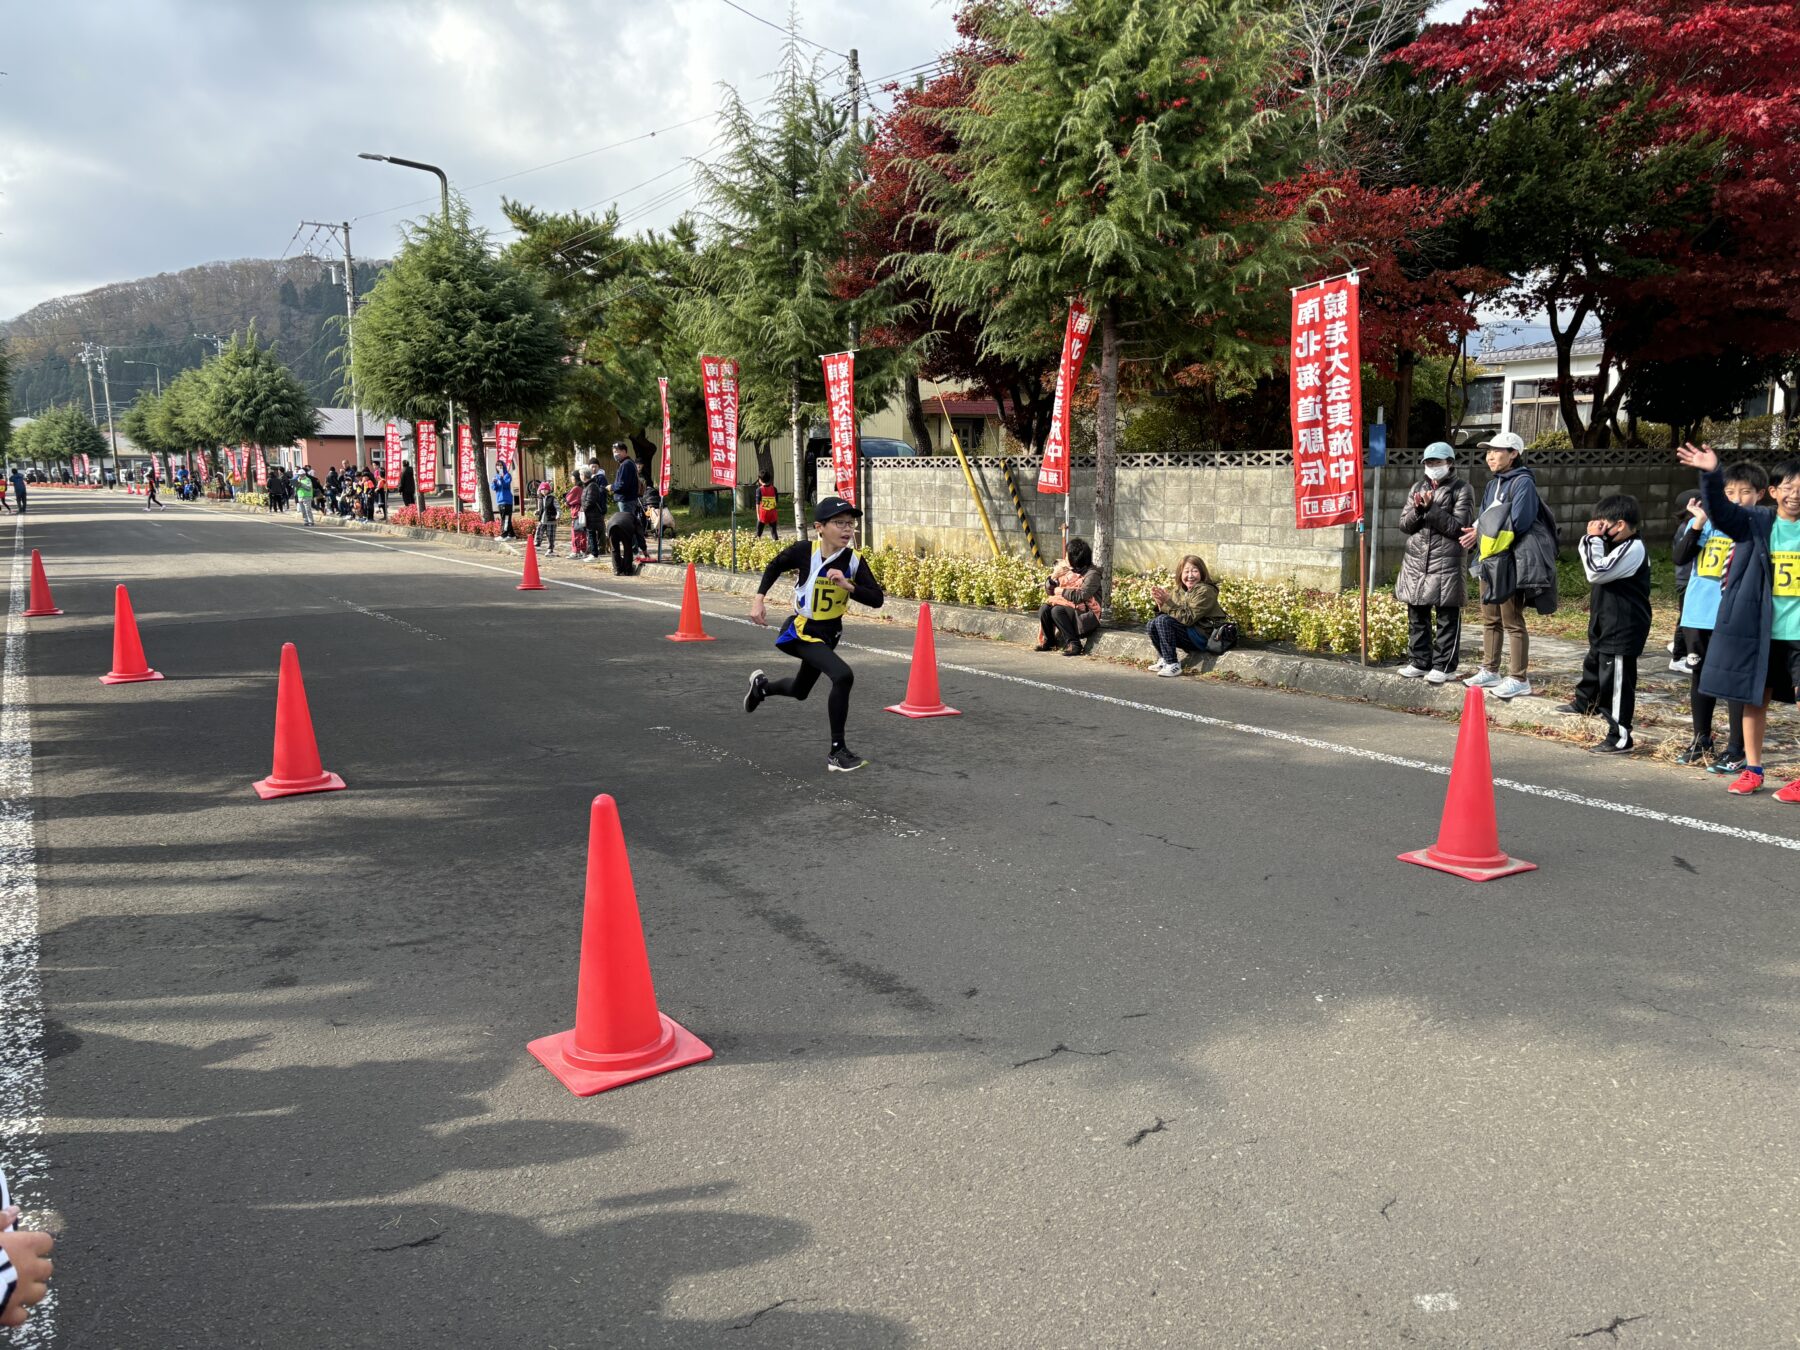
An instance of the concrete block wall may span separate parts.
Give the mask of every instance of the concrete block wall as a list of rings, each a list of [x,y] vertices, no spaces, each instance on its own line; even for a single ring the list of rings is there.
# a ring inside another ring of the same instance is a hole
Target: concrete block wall
[[[1355,585],[1358,571],[1356,534],[1351,526],[1302,531],[1294,525],[1292,467],[1285,450],[1145,456],[1122,462],[1116,486],[1117,566],[1129,571],[1169,565],[1182,553],[1198,552],[1221,573],[1263,580],[1295,579],[1305,586],[1332,588]],[[914,552],[986,556],[989,546],[961,468],[952,456],[868,461],[866,537],[871,544]],[[1611,491],[1628,491],[1639,498],[1649,543],[1664,544],[1674,533],[1674,499],[1695,480],[1672,457],[1658,451],[1552,452],[1534,458],[1540,491],[1555,513],[1565,544],[1572,544],[1595,500]],[[1382,476],[1378,580],[1392,580],[1403,539],[1397,525],[1407,490],[1417,475],[1417,452],[1400,451]],[[1030,556],[999,458],[972,458],[971,473],[1003,551],[1021,557]],[[1037,460],[1014,460],[1019,497],[1046,560],[1059,554],[1065,498],[1035,492]],[[1094,472],[1091,459],[1076,459],[1069,502],[1072,533],[1092,539]],[[1480,492],[1488,476],[1481,461],[1465,451],[1457,468]],[[1364,488],[1374,502],[1372,471]]]

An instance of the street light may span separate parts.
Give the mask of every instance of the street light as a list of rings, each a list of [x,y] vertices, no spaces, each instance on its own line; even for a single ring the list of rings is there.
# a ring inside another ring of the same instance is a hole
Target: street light
[[[384,162],[428,172],[435,174],[439,178],[443,216],[447,224],[450,219],[449,193],[446,173],[442,169],[434,165],[393,156],[359,151],[359,158],[379,162]]]
[[[161,377],[161,368],[158,363],[138,360],[122,359],[122,364],[146,365],[152,367],[156,372],[156,389],[159,398],[162,392]]]
[[[447,176],[441,168],[434,165],[393,156],[359,151],[359,158],[372,161],[389,163],[435,174],[440,184],[442,215],[447,228],[451,222],[450,202]],[[456,444],[456,425],[455,403],[453,399],[447,399],[447,419],[452,447]],[[424,494],[421,489],[419,496],[420,505],[424,505]],[[456,493],[457,487],[453,483],[451,492]],[[434,480],[438,468],[434,465]],[[417,451],[415,447],[415,462],[417,458]]]

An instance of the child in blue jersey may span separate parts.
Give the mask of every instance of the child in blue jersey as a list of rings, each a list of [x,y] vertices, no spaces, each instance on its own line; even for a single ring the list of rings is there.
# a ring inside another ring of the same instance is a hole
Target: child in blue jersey
[[[826,497],[815,507],[815,541],[799,540],[777,555],[766,567],[751,606],[750,619],[759,626],[767,626],[765,595],[784,572],[796,573],[795,610],[776,639],[777,649],[799,660],[802,668],[791,677],[770,681],[761,669],[752,672],[743,708],[752,713],[767,696],[806,698],[821,675],[831,682],[828,709],[831,739],[828,771],[851,772],[866,764],[845,745],[845,730],[854,674],[835,650],[841,638],[843,617],[851,600],[878,609],[886,600],[882,586],[854,551],[857,522],[862,513],[841,497]]]
[[[1728,700],[1729,742],[1723,755],[1717,754],[1712,730],[1718,699],[1700,690],[1701,672],[1716,622],[1721,598],[1721,585],[1731,553],[1732,539],[1713,526],[1698,495],[1685,503],[1686,518],[1675,537],[1672,553],[1676,566],[1691,569],[1683,596],[1676,642],[1690,676],[1690,706],[1693,728],[1691,744],[1675,759],[1677,763],[1702,766],[1719,773],[1740,774],[1744,765],[1743,703]],[[1759,495],[1756,466],[1739,464],[1725,471],[1725,494],[1739,506],[1755,505]]]

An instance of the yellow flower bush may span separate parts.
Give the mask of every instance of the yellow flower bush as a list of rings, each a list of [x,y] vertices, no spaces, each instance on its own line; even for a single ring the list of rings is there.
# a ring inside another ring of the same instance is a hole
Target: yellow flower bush
[[[877,548],[862,555],[887,593],[905,599],[1032,612],[1042,603],[1047,569],[1019,558],[969,558],[945,555],[922,556]],[[1354,655],[1359,649],[1359,611],[1357,591],[1304,590],[1295,581],[1263,582],[1226,577],[1220,580],[1221,603],[1246,636],[1260,641],[1289,643],[1308,651]],[[1156,613],[1152,586],[1174,587],[1168,570],[1115,574],[1112,597],[1114,619],[1125,626],[1142,626]],[[1407,612],[1390,594],[1374,592],[1369,599],[1369,643],[1371,660],[1387,660],[1405,653],[1407,638]],[[730,533],[704,530],[679,538],[673,547],[677,562],[725,567],[730,563]],[[759,573],[781,549],[775,541],[739,538],[738,571]]]

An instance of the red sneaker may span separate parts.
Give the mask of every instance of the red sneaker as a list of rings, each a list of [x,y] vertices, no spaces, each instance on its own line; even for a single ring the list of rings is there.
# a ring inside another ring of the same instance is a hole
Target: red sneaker
[[[1783,803],[1800,804],[1800,778],[1791,781],[1774,794],[1774,799]]]
[[[1762,773],[1745,770],[1728,787],[1728,793],[1735,795],[1751,795],[1760,791],[1764,784],[1764,777]]]

